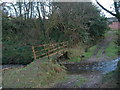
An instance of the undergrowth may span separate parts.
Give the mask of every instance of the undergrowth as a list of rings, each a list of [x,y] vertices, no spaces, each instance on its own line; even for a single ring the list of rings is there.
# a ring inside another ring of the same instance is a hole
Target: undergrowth
[[[68,57],[70,58],[69,62],[80,62],[81,58],[80,59],[81,56],[84,52],[84,45],[81,43],[77,44],[77,45],[73,47],[68,49]]]

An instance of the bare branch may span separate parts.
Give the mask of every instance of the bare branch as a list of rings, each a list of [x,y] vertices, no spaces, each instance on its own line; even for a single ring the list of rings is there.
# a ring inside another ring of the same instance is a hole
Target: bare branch
[[[115,16],[117,15],[113,13],[105,8],[96,0],[97,4],[103,9],[109,13],[114,16]]]

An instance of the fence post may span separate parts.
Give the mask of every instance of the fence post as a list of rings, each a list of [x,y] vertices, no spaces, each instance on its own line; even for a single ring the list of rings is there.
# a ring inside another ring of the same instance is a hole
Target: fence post
[[[32,46],[32,50],[34,55],[34,59],[36,60],[36,56],[34,46]]]
[[[46,54],[46,57],[47,55],[49,60],[49,56],[47,50],[46,48],[45,50],[46,46],[45,44],[44,46],[44,50]]]
[[[63,49],[63,53],[61,54],[64,54],[65,50],[65,42],[62,43]]]
[[[60,49],[58,49],[60,45],[59,44],[61,43],[58,42],[56,46],[57,46],[57,58],[59,55],[58,50]]]
[[[48,54],[48,59],[50,59],[49,54],[49,48],[50,50],[49,46],[50,48],[50,44],[48,44],[48,49],[47,56]]]

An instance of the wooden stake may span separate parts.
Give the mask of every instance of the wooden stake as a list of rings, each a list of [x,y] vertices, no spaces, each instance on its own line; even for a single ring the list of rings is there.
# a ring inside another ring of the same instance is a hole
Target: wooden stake
[[[34,59],[36,60],[36,56],[34,46],[32,46],[32,50],[34,55]]]

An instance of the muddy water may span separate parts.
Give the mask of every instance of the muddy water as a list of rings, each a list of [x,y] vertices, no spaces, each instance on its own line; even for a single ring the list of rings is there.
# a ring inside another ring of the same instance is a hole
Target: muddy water
[[[117,68],[117,64],[120,59],[119,57],[118,59],[109,61],[105,61],[92,63],[78,63],[66,64],[68,63],[64,64],[63,64],[67,69],[68,73],[71,74],[78,74],[92,72],[99,72],[103,74],[105,74],[109,72],[113,71]],[[0,65],[0,67],[4,69],[5,68],[17,68],[25,66],[23,65]]]
[[[67,69],[68,73],[71,74],[79,74],[89,72],[102,72],[100,73],[105,74],[109,72],[113,71],[117,68],[117,64],[120,59],[119,57],[118,59],[109,61],[105,61],[92,63],[85,63],[79,64],[81,63],[77,64],[64,64]]]
[[[18,68],[26,66],[24,65],[14,65],[10,64],[12,65],[0,65],[1,70],[2,69],[11,68]]]

